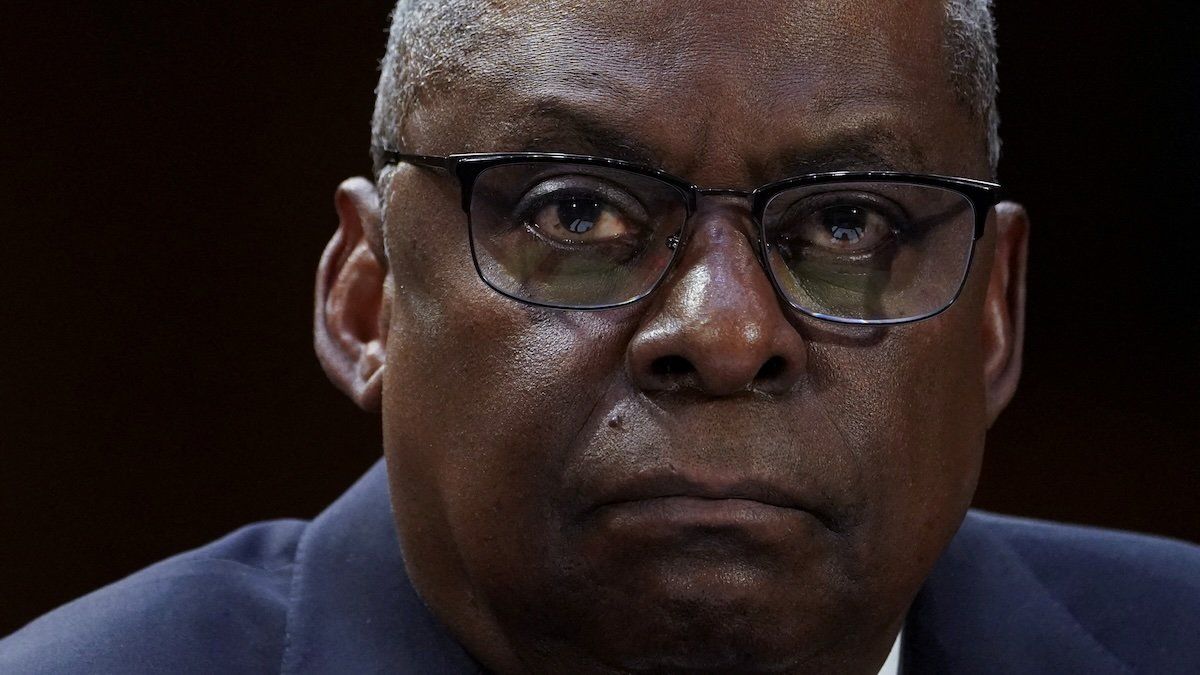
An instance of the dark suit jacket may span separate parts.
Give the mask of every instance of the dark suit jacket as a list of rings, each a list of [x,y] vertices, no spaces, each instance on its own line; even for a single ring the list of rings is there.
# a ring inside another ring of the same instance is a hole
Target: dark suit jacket
[[[285,520],[250,525],[208,546],[171,558],[73,602],[37,620],[0,642],[0,673],[424,673],[476,673],[482,670],[426,610],[406,578],[390,512],[382,461],[314,521]],[[971,512],[920,592],[907,618],[902,649],[903,673],[1200,673],[1200,547],[1169,540]]]

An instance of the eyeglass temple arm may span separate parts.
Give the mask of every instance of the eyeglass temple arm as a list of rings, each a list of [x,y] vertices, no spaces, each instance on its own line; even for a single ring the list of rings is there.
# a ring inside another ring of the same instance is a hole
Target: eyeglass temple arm
[[[451,157],[411,154],[408,154],[378,146],[374,146],[378,152],[378,159],[377,173],[385,166],[398,164],[402,162],[425,167],[442,169],[454,173],[456,161]]]

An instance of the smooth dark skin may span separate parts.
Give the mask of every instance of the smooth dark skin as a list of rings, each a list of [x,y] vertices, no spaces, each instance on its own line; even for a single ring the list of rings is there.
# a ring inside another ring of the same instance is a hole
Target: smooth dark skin
[[[403,164],[384,172],[377,187],[361,177],[345,181],[335,195],[340,226],[319,266],[315,325],[318,353],[330,377],[364,409],[382,411],[389,481],[409,575],[428,604],[473,656],[495,672],[875,672],[883,662],[919,586],[959,525],[975,490],[986,430],[1010,399],[1020,370],[1027,221],[1021,206],[1004,202],[990,216],[961,298],[947,312],[925,322],[884,329],[834,325],[807,318],[781,305],[755,255],[747,202],[726,196],[701,199],[683,256],[655,295],[630,307],[594,312],[536,309],[505,298],[485,287],[472,267],[457,183],[442,173]],[[514,4],[525,39],[479,44],[461,81],[425,97],[403,130],[413,152],[430,154],[531,149],[594,153],[646,160],[704,186],[748,188],[804,170],[893,169],[989,178],[980,129],[950,88],[943,60],[940,2],[588,2]],[[788,508],[727,499],[716,512],[746,518],[705,528],[657,517],[655,494],[599,508],[639,477],[698,476],[717,483],[752,478],[789,496]],[[687,360],[692,369],[665,373],[654,365],[670,355]],[[785,367],[761,371],[773,356]]]

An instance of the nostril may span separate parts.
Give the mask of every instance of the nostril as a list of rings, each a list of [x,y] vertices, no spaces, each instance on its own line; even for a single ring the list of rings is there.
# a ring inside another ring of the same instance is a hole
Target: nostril
[[[762,365],[755,378],[757,380],[772,380],[780,376],[786,368],[786,362],[781,356],[772,356]]]
[[[695,369],[691,362],[682,356],[674,355],[668,355],[656,359],[652,362],[651,367],[652,372],[656,375],[667,376],[693,373]]]

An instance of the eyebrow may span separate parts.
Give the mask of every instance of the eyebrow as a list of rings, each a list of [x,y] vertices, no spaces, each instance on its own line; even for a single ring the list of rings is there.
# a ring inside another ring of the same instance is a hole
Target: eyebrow
[[[524,113],[524,117],[532,121],[532,127],[518,130],[525,138],[517,151],[569,152],[608,157],[657,167],[663,154],[656,149],[611,125],[555,100],[545,100],[537,103]]]
[[[827,172],[873,170],[927,172],[927,158],[919,146],[899,136],[882,122],[876,121],[842,130],[817,144],[800,144],[777,154],[776,158],[748,166],[751,177],[763,184],[788,177]],[[527,123],[513,125],[514,136],[522,139],[513,150],[520,151],[567,152],[619,159],[659,168],[665,153],[614,126],[558,99],[545,99],[532,104],[518,117]]]
[[[871,170],[923,172],[927,171],[928,163],[926,155],[919,146],[898,136],[890,129],[880,124],[873,124],[863,127],[846,130],[814,147],[795,148],[780,154],[783,159],[766,167],[774,175],[790,176],[837,171],[856,171]]]

